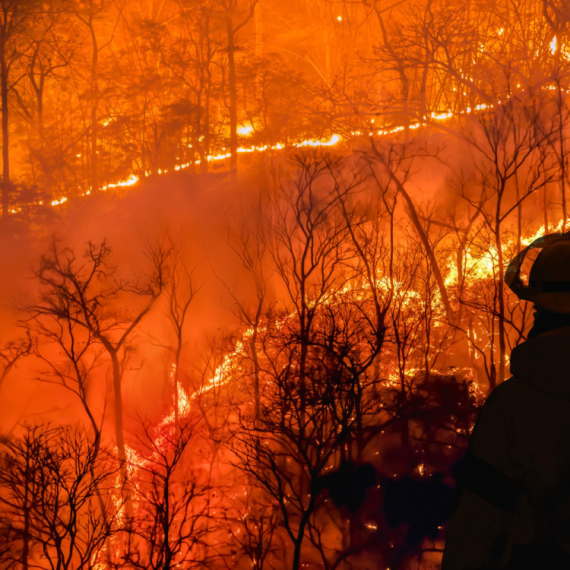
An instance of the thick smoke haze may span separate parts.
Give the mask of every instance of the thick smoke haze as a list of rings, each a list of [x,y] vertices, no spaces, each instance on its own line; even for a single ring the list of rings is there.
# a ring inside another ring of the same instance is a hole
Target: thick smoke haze
[[[197,383],[211,343],[223,332],[235,330],[234,302],[228,292],[228,288],[246,302],[249,294],[247,276],[227,243],[228,219],[247,214],[247,207],[254,207],[259,193],[263,191],[263,176],[252,174],[232,183],[223,177],[210,183],[188,176],[167,176],[148,181],[142,186],[120,196],[103,196],[73,200],[58,209],[55,219],[38,232],[24,230],[3,239],[1,259],[2,339],[6,342],[17,339],[22,332],[18,330],[18,321],[27,319],[25,311],[19,309],[33,302],[39,288],[33,274],[41,255],[46,252],[54,238],[64,247],[72,248],[81,257],[88,241],[98,243],[105,239],[112,249],[112,263],[117,266],[120,278],[133,279],[149,270],[145,251],[166,238],[182,245],[185,264],[191,269],[199,291],[191,308],[190,323],[186,331],[189,340],[185,353],[188,369],[196,368],[192,375]],[[72,396],[63,388],[33,380],[41,369],[40,363],[21,362],[0,388],[2,426],[9,431],[17,423],[39,418],[55,421],[84,420]],[[124,386],[127,406],[143,414],[157,411],[154,407],[166,397],[164,384],[168,375],[168,355],[151,339],[169,336],[168,324],[160,312],[165,308],[159,303],[144,320],[138,333],[138,347]],[[96,393],[102,391],[99,385],[93,388]]]

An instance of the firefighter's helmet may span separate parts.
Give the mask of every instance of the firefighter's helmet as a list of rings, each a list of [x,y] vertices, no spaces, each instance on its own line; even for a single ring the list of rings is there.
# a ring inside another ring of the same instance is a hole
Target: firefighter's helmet
[[[515,257],[510,263],[505,274],[505,281],[512,291],[521,299],[532,302],[538,307],[553,313],[570,314],[570,232],[563,234],[559,233],[547,235],[537,239]],[[529,276],[528,285],[524,284],[521,278],[521,269],[527,255],[533,248],[541,250],[533,264]]]

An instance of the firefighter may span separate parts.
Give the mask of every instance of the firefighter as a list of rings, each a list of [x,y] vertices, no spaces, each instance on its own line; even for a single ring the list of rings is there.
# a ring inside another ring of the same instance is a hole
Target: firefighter
[[[570,569],[570,233],[544,236],[535,241],[512,260],[505,274],[505,282],[520,299],[535,303],[534,323],[527,340],[512,351],[510,366],[512,377],[493,390],[482,409],[473,431],[469,447],[460,467],[455,495],[455,503],[449,526],[441,570],[531,570]],[[536,248],[541,250],[531,268],[528,284],[522,283],[521,268],[528,253]]]

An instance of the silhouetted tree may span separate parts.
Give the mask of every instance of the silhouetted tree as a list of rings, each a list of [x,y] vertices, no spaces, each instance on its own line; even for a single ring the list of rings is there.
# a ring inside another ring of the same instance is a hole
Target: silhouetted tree
[[[89,569],[100,554],[118,511],[111,492],[115,485],[120,466],[109,454],[102,455],[93,439],[79,429],[68,427],[32,426],[26,428],[21,437],[2,438],[2,471],[0,475],[0,508],[11,521],[12,528],[18,539],[18,551],[7,560],[9,564],[17,562],[25,568],[31,567],[39,555],[51,569]],[[97,500],[96,494],[99,489],[105,498],[102,503]]]
[[[136,506],[129,535],[129,546],[124,556],[128,567],[144,569],[169,570],[182,565],[189,568],[203,567],[208,562],[201,557],[199,546],[206,540],[207,486],[202,482],[190,453],[197,419],[187,417],[179,420],[178,425],[171,419],[155,426],[144,423],[130,457],[130,464],[135,471],[132,484],[134,493],[133,502]]]
[[[58,327],[62,334],[71,334],[78,329],[83,329],[91,344],[97,341],[111,361],[114,394],[115,432],[119,459],[124,466],[126,459],[123,420],[122,388],[123,364],[128,355],[128,342],[132,334],[163,291],[166,281],[166,265],[170,250],[160,246],[147,252],[151,268],[150,273],[132,281],[123,281],[116,276],[116,268],[110,264],[111,249],[105,240],[98,244],[88,243],[83,262],[77,258],[73,250],[60,247],[59,242],[54,238],[49,252],[43,256],[35,273],[41,292],[37,303],[28,308],[37,321],[51,318],[52,324],[46,326],[45,331],[57,336]],[[144,299],[144,305],[131,313],[128,308],[122,310],[115,305],[116,298]],[[67,356],[76,361],[82,355],[69,352]],[[127,480],[126,467],[123,467],[123,479]],[[80,386],[80,376],[72,380]],[[84,347],[73,347],[80,352]],[[56,329],[50,328],[55,323]]]

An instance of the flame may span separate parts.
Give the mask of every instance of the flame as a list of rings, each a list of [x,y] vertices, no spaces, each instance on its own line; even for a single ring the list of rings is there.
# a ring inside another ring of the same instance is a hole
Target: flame
[[[471,280],[481,280],[494,278],[496,271],[496,261],[498,257],[498,252],[496,247],[492,245],[488,245],[485,251],[474,254],[470,248],[466,250],[463,261],[464,265],[463,275],[468,275]],[[458,283],[458,274],[456,262],[451,262],[448,267],[448,272],[445,281],[446,286],[451,286]],[[502,245],[503,253],[507,253],[513,243],[509,242]]]
[[[227,373],[235,368],[236,364],[235,360],[238,355],[242,355],[244,354],[243,350],[244,346],[243,342],[237,341],[235,349],[232,352],[225,355],[222,362],[216,369],[212,377],[192,395],[192,399],[213,389],[219,386],[226,384],[231,376]]]
[[[250,125],[243,125],[237,128],[237,133],[242,136],[250,136],[253,132],[254,130],[253,125],[249,124]]]
[[[560,219],[556,224],[550,225],[549,223],[549,227],[545,227],[543,224],[536,233],[528,237],[521,239],[521,243],[526,246],[530,244],[537,239],[549,233],[562,232],[564,224],[564,219]]]
[[[558,43],[557,36],[555,35],[550,43],[550,50],[553,55],[558,51]]]
[[[300,148],[309,146],[312,147],[319,147],[323,146],[325,147],[334,146],[342,140],[340,136],[335,134],[328,139],[317,139],[315,140],[311,139],[303,141],[294,145],[295,147]]]
[[[453,113],[450,111],[446,112],[440,113],[431,112],[431,118],[434,120],[446,120],[452,117],[453,117]]]
[[[140,180],[138,176],[131,174],[127,179],[119,181],[115,183],[110,183],[101,187],[101,190],[105,191],[112,188],[123,187],[128,187],[136,185]]]
[[[429,117],[430,121],[446,121],[453,118],[494,107],[494,104],[479,103],[474,108],[468,107],[463,111],[454,113],[450,110],[444,111],[432,111]],[[343,141],[341,135],[333,134],[328,138],[308,139],[290,145],[296,148],[311,147],[332,147]],[[424,126],[430,126],[426,116],[426,120],[410,124],[406,126],[401,125],[375,131],[378,136],[383,136],[396,134],[407,129],[414,130]],[[110,189],[135,186],[141,178],[133,173],[127,179],[109,183],[103,186],[100,190],[105,191]],[[242,147],[237,148],[237,153],[249,153],[264,152],[268,150],[281,150],[287,147],[281,142],[273,145]],[[172,171],[179,171],[201,163],[200,158],[194,161],[176,165],[171,169],[158,168],[158,174],[166,174]],[[231,157],[231,153],[225,152],[206,156],[207,162],[224,160]],[[253,124],[238,126],[238,135],[248,136],[254,131]],[[559,49],[557,36],[554,36],[550,44],[551,53],[555,54]],[[51,206],[55,207],[67,202],[67,196],[57,200],[52,200]],[[566,59],[570,59],[570,48],[563,47],[560,52]],[[547,85],[542,87],[543,90],[554,90],[559,88],[554,85]],[[10,213],[17,213],[22,211],[20,207],[16,206],[9,209]],[[362,131],[352,131],[352,136],[362,136]],[[80,194],[84,197],[91,194],[91,188]],[[104,122],[104,126],[115,120],[114,116]],[[501,27],[497,33],[501,36],[505,31]],[[150,176],[151,172],[145,171],[144,176]],[[473,79],[462,74],[462,78]],[[566,93],[570,92],[570,89],[562,89]],[[373,136],[375,132],[369,132],[368,136]],[[503,102],[499,99],[496,103],[499,105]],[[342,20],[342,16],[338,16],[337,19]],[[81,153],[76,155],[81,158]],[[186,145],[191,148],[192,144]],[[371,124],[376,120],[372,119]],[[204,139],[203,135],[200,140]]]

